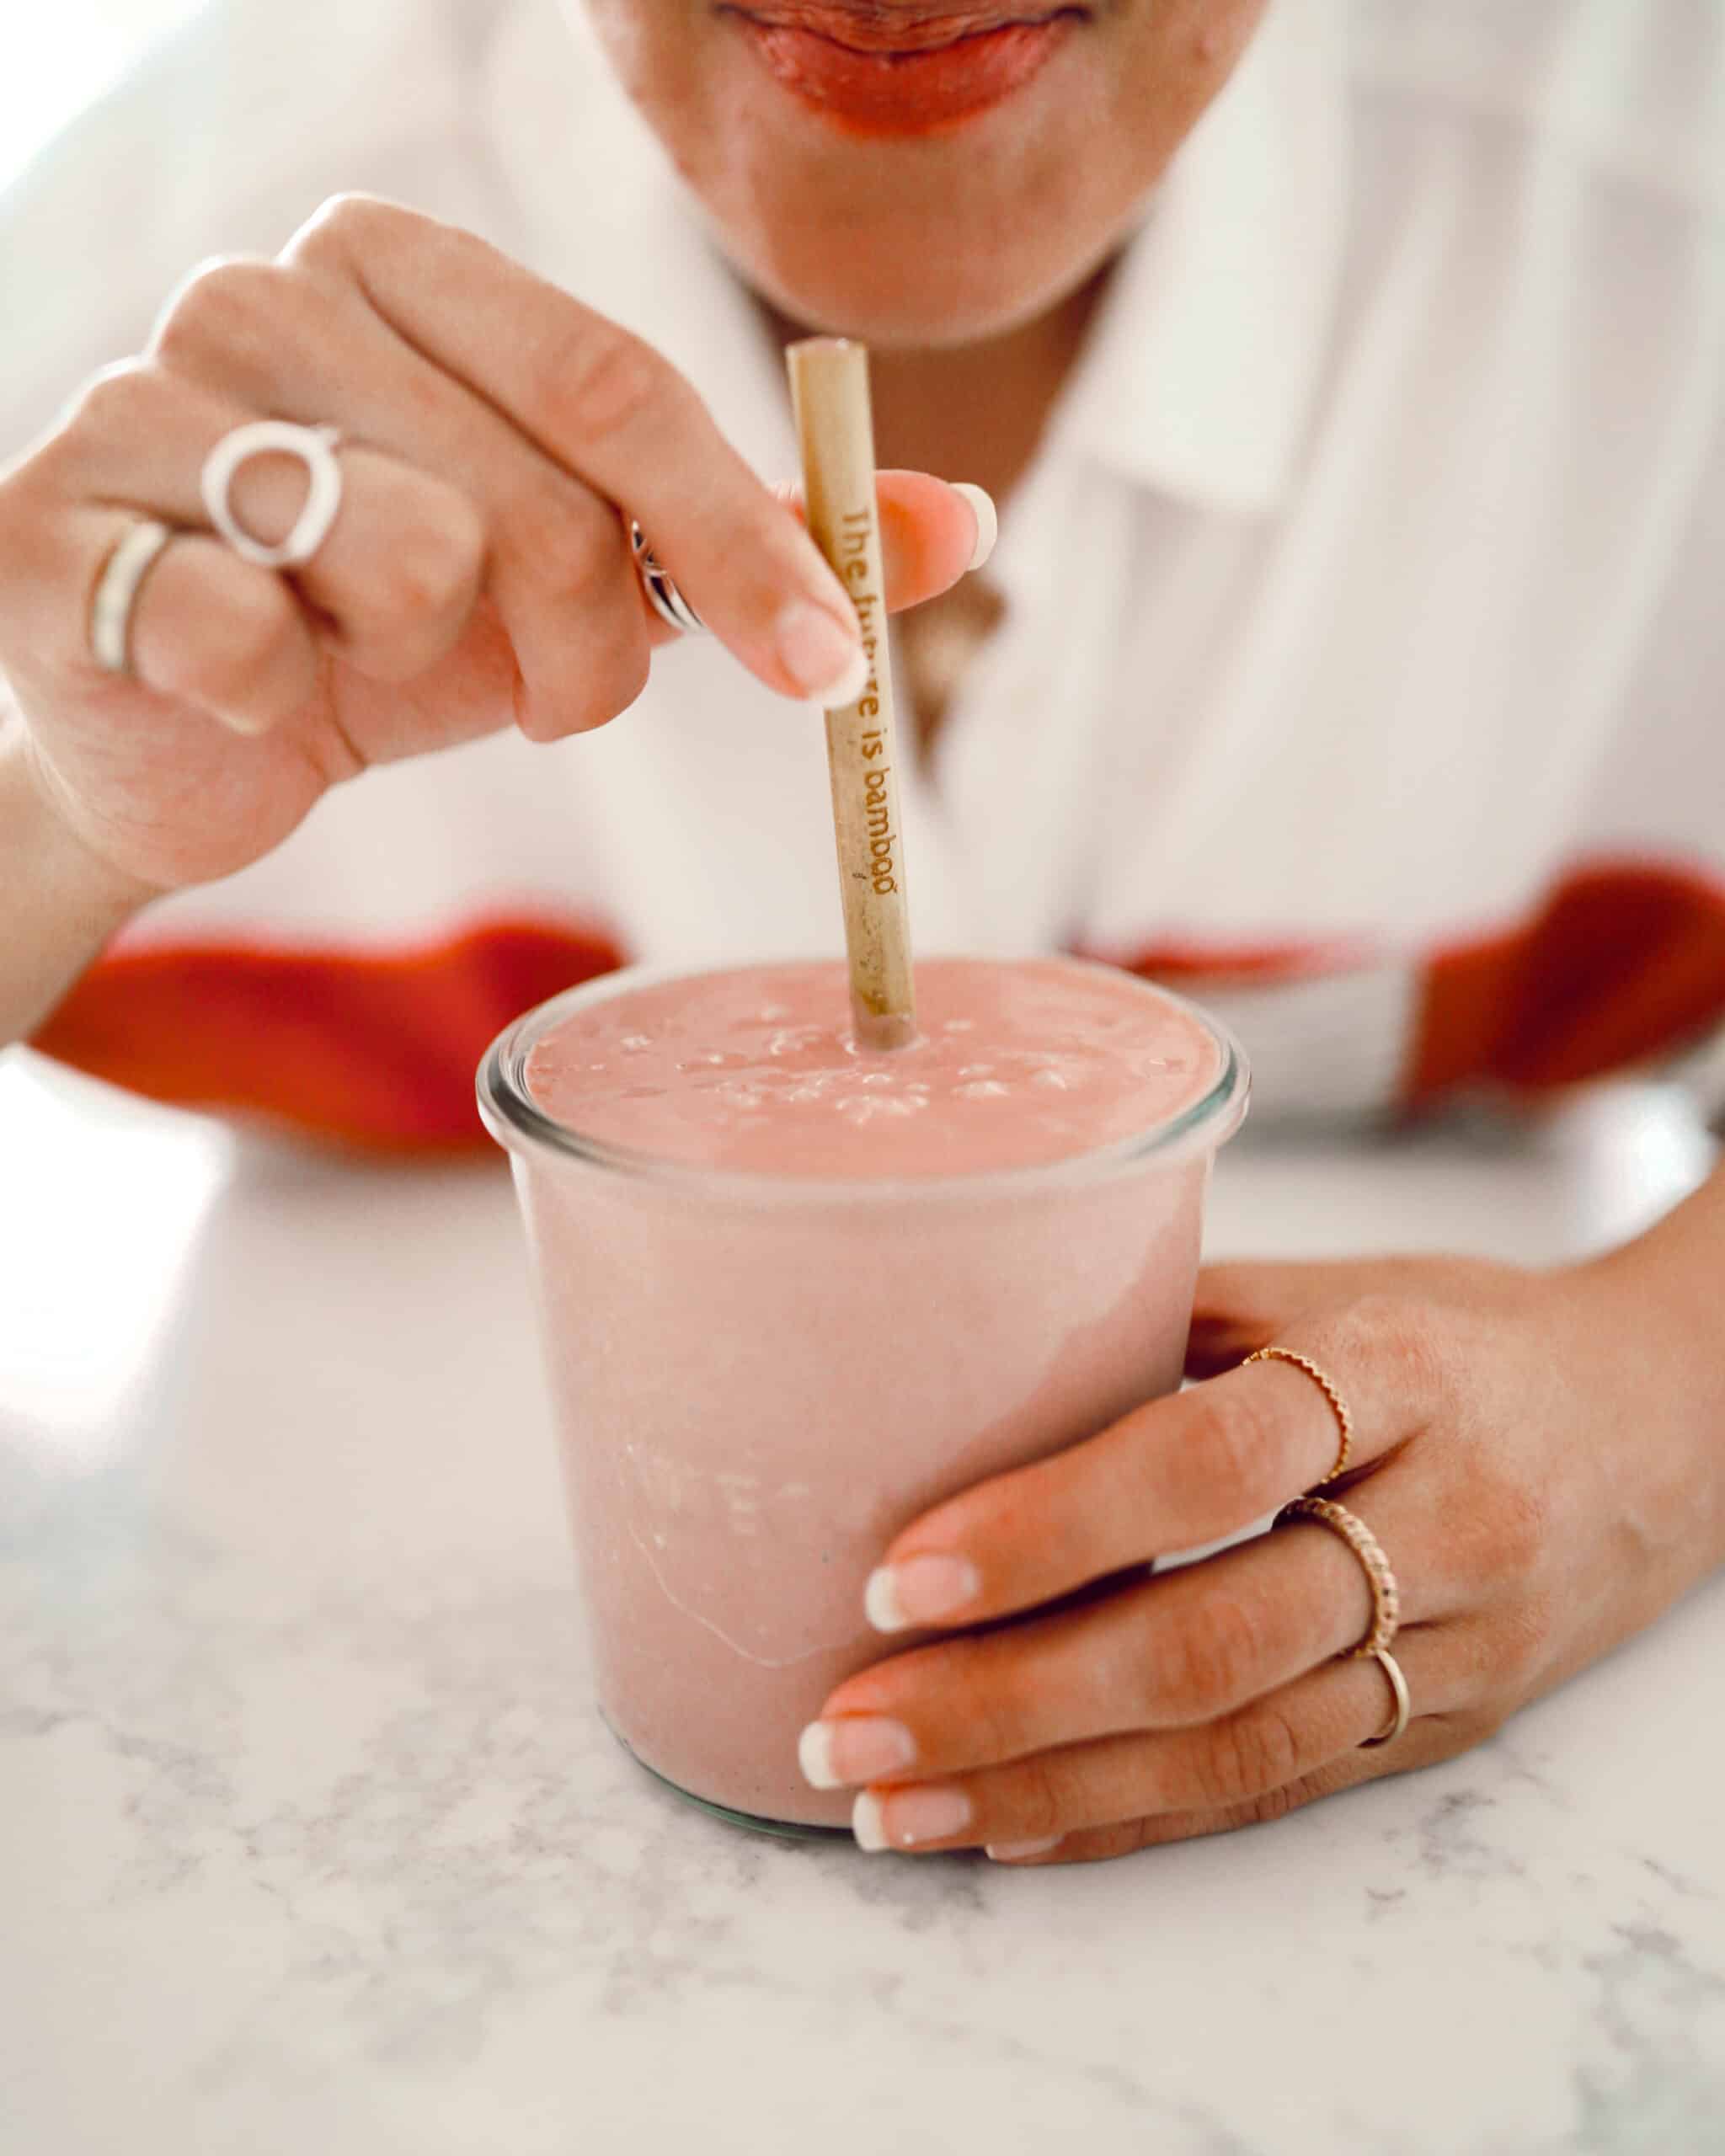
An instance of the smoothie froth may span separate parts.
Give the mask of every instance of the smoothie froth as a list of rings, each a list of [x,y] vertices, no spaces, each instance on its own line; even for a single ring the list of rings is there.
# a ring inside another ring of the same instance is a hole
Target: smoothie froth
[[[1194,1015],[1125,976],[1062,961],[925,960],[917,968],[920,1038],[903,1049],[869,1054],[852,1043],[845,969],[836,963],[782,964],[670,981],[592,1005],[569,1017],[537,1047],[527,1065],[528,1090],[545,1113],[581,1135],[662,1161],[768,1173],[852,1178],[972,1173],[1047,1163],[1098,1149],[1167,1123],[1211,1089],[1221,1067],[1215,1037]]]

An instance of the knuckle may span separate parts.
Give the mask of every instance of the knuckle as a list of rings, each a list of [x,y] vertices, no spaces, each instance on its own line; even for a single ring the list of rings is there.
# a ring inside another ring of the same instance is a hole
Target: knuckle
[[[261,574],[234,579],[222,592],[220,604],[207,610],[188,670],[193,691],[219,704],[244,705],[266,684],[283,652],[299,631],[298,611],[286,590],[273,574]]]
[[[617,716],[638,699],[649,679],[652,654],[644,621],[626,582],[618,552],[576,545],[562,555],[554,579],[530,572],[524,578],[533,615],[558,624],[557,634],[532,646],[531,694],[521,725],[530,739],[547,741],[597,728]]]
[[[594,731],[617,717],[637,700],[645,686],[651,660],[644,631],[618,639],[604,652],[592,654],[581,698],[579,731]]]
[[[558,344],[547,402],[559,424],[578,440],[598,440],[627,430],[654,410],[665,411],[676,401],[680,378],[645,341],[610,323],[589,323]]]
[[[1061,1833],[1071,1822],[1068,1777],[1054,1760],[1041,1756],[1024,1761],[1015,1771],[1011,1808],[1015,1838],[1038,1839]]]
[[[67,434],[104,441],[135,440],[141,424],[147,418],[160,386],[160,375],[144,360],[134,357],[104,367],[86,382],[67,408],[61,424]]]
[[[1205,1495],[1205,1509],[1240,1525],[1273,1501],[1265,1475],[1278,1456],[1274,1421],[1255,1388],[1242,1385],[1234,1390],[1215,1389],[1206,1395],[1187,1459]]]
[[[1382,1373],[1386,1393],[1398,1400],[1429,1407],[1453,1397],[1455,1358],[1449,1352],[1443,1327],[1431,1304],[1387,1290],[1361,1297],[1337,1315],[1331,1326],[1336,1359],[1344,1369],[1371,1364]]]
[[[360,260],[387,236],[398,232],[411,214],[382,198],[360,190],[345,190],[328,197],[291,238],[283,258],[316,263],[335,262],[344,264]]]
[[[1250,1800],[1235,1823],[1241,1826],[1273,1824],[1287,1817],[1306,1803],[1315,1793],[1297,1785],[1282,1785],[1266,1790]]]
[[[249,258],[216,258],[198,265],[169,298],[151,341],[150,355],[172,365],[194,364],[214,353],[256,352],[274,339],[272,326],[281,311],[285,273],[274,264]]]
[[[628,635],[617,655],[611,687],[615,714],[630,707],[644,692],[649,677],[652,654],[644,629]]]
[[[1474,1593],[1498,1598],[1494,1592],[1513,1586],[1519,1593],[1546,1571],[1553,1538],[1552,1500],[1535,1482],[1507,1471],[1499,1455],[1488,1454],[1471,1462],[1471,1490],[1468,1519],[1452,1543],[1450,1561],[1461,1582]]]
[[[963,1742],[964,1758],[975,1764],[1007,1761],[1024,1751],[1028,1732],[1033,1728],[1039,1672],[987,1641],[959,1641],[941,1651],[947,1658],[940,1678],[949,1696],[964,1700]]]
[[[579,485],[547,482],[525,486],[510,506],[499,528],[499,544],[506,554],[513,579],[563,612],[628,590],[625,542],[618,517]]]
[[[78,501],[103,490],[103,478],[136,454],[136,445],[158,431],[165,419],[161,371],[142,358],[130,358],[102,368],[81,385],[61,411],[51,431],[40,438],[4,474],[12,502],[21,505],[40,498],[43,510],[55,501]]]
[[[555,538],[548,531],[545,573],[563,604],[576,608],[594,606],[607,616],[616,611],[616,602],[622,595],[634,596],[625,561],[624,542],[617,520],[597,504],[577,500],[563,504],[555,520]]]
[[[1295,1781],[1301,1768],[1301,1750],[1299,1737],[1284,1708],[1267,1703],[1247,1712],[1230,1716],[1208,1732],[1198,1753],[1198,1779],[1203,1801],[1210,1805],[1228,1806],[1256,1799]]]
[[[1262,1657],[1258,1625],[1250,1605],[1231,1594],[1217,1591],[1197,1605],[1173,1632],[1162,1658],[1161,1704],[1183,1719],[1199,1720],[1225,1709],[1251,1694]]]
[[[1551,1598],[1538,1593],[1521,1596],[1514,1609],[1502,1615],[1496,1625],[1488,1684],[1494,1695],[1523,1696],[1538,1687],[1546,1670],[1555,1629],[1556,1613]]]
[[[1503,1477],[1498,1481],[1483,1512],[1490,1577],[1498,1581],[1524,1579],[1543,1565],[1550,1535],[1550,1502],[1543,1492],[1529,1482]]]
[[[579,716],[572,713],[566,702],[535,691],[530,685],[516,698],[516,727],[524,738],[537,745],[549,745],[584,729]]]
[[[437,514],[408,524],[393,534],[386,556],[377,563],[374,606],[385,619],[406,625],[444,616],[468,599],[477,587],[485,550],[485,530],[478,512],[464,498],[451,492],[447,501],[439,504]]]

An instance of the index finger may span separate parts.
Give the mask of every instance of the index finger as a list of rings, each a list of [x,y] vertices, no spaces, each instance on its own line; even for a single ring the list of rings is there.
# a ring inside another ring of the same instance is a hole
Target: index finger
[[[965,574],[985,565],[997,533],[997,516],[991,497],[976,486],[948,482],[921,472],[883,467],[876,477],[887,611],[895,613],[914,608],[951,589]],[[772,493],[802,523],[806,516],[799,488],[780,483]],[[649,622],[649,636],[656,645],[676,642],[681,633],[653,615]]]
[[[761,678],[785,694],[836,697],[864,667],[860,634],[851,600],[804,528],[723,436],[693,387],[651,346],[470,233],[370,197],[350,197],[332,206],[294,244],[302,259],[334,259],[398,337],[497,409],[554,462],[638,520],[651,535],[655,552],[711,628]]]
[[[1135,1565],[1241,1533],[1327,1476],[1338,1456],[1338,1418],[1322,1388],[1299,1367],[1274,1361],[1253,1363],[1132,1412],[1097,1437],[1028,1467],[990,1480],[927,1513],[897,1535],[868,1584],[867,1611],[876,1629],[890,1633],[925,1625],[969,1625],[1034,1607]],[[1383,1457],[1428,1421],[1439,1385],[1416,1312],[1374,1299],[1298,1329],[1287,1343],[1327,1372],[1349,1407],[1353,1428],[1352,1466],[1365,1468]]]

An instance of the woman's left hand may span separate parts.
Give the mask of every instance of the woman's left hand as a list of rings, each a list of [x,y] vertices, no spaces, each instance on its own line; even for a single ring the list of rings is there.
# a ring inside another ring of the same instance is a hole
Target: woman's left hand
[[[1719,1561],[1725,1539],[1725,1365],[1715,1324],[1696,1328],[1691,1296],[1663,1292],[1675,1257],[1630,1251],[1551,1275],[1450,1259],[1212,1268],[1201,1279],[1188,1368],[1211,1380],[1137,1410],[1088,1443],[973,1488],[921,1516],[891,1544],[869,1598],[874,1615],[953,1631],[859,1673],[832,1694],[802,1749],[805,1771],[822,1785],[861,1787],[856,1826],[863,1846],[919,1852],[980,1845],[1011,1861],[1088,1860],[1277,1817],[1318,1796],[1450,1758],[1493,1733],[1509,1716],[1646,1625]],[[1339,1500],[1376,1535],[1399,1583],[1402,1629],[1391,1649],[1410,1690],[1413,1719],[1391,1744],[1362,1749],[1393,1717],[1387,1672],[1350,1654],[1370,1630],[1374,1605],[1364,1565],[1332,1528],[1306,1518],[1156,1577],[1147,1561],[1243,1532],[1330,1474],[1338,1450],[1338,1420],[1317,1384],[1280,1358],[1238,1367],[1250,1350],[1274,1342],[1328,1372],[1353,1412],[1353,1463],[1322,1494]]]

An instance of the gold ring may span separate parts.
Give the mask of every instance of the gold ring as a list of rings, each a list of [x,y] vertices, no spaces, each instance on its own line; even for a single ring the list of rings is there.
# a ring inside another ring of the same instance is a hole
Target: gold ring
[[[1347,1654],[1357,1658],[1384,1654],[1394,1641],[1399,1625],[1399,1588],[1382,1547],[1364,1522],[1340,1505],[1322,1497],[1307,1496],[1293,1500],[1279,1512],[1275,1524],[1279,1527],[1297,1518],[1311,1518],[1330,1528],[1346,1541],[1366,1572],[1374,1602],[1373,1622],[1365,1638]]]
[[[1353,1426],[1351,1414],[1334,1382],[1324,1370],[1306,1356],[1279,1345],[1268,1345],[1246,1357],[1244,1364],[1279,1358],[1306,1373],[1323,1392],[1338,1420],[1340,1438],[1338,1452],[1331,1470],[1311,1487],[1317,1490],[1337,1480],[1344,1471],[1350,1458]]]
[[[1372,1651],[1389,1680],[1394,1694],[1394,1709],[1390,1724],[1379,1734],[1364,1740],[1359,1748],[1372,1748],[1390,1743],[1400,1737],[1407,1727],[1410,1715],[1410,1697],[1405,1678],[1397,1661],[1386,1649],[1379,1648]]]

